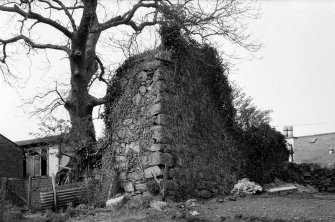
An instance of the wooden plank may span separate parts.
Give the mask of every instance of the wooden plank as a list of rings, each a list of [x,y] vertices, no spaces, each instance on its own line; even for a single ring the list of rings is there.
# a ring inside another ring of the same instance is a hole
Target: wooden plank
[[[28,196],[27,200],[28,198],[27,203],[29,208],[31,208],[32,191],[32,178],[33,177],[29,176],[28,181]]]
[[[53,175],[52,178],[52,183],[54,198],[53,196],[54,199],[54,203],[55,209],[57,212],[57,194],[55,186],[55,175]]]
[[[268,192],[273,193],[284,191],[290,191],[297,190],[297,187],[292,185],[288,186],[286,186],[273,188],[268,190]]]

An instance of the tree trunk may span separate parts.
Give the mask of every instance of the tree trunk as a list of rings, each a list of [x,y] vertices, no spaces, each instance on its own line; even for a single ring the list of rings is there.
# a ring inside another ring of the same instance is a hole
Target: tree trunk
[[[90,27],[87,28],[83,27],[78,29],[78,31],[74,36],[72,40],[71,54],[69,58],[70,59],[71,73],[71,88],[69,96],[66,102],[65,107],[69,113],[72,126],[72,134],[75,135],[74,141],[77,148],[77,159],[80,163],[82,169],[95,164],[94,161],[98,160],[93,156],[95,152],[93,146],[96,141],[95,132],[92,115],[94,106],[99,105],[97,102],[98,99],[89,94],[89,83],[98,70],[98,64],[95,50],[97,42],[100,36],[99,32],[90,33]],[[90,26],[98,25],[98,22],[94,14],[90,21]]]

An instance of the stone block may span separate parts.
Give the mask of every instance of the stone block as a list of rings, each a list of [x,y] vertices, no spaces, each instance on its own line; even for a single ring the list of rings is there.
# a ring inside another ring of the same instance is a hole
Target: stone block
[[[153,82],[152,79],[148,79],[145,83],[146,87],[149,87],[152,83]]]
[[[142,64],[142,68],[143,70],[147,70],[148,71],[153,70],[164,65],[164,63],[160,60],[158,60],[156,59],[151,61],[145,62]]]
[[[165,82],[161,81],[158,81],[153,84],[153,89],[152,87],[153,92],[157,94],[160,93],[166,92],[167,88],[167,84],[166,86]]]
[[[123,121],[123,125],[129,125],[134,121],[131,119],[127,119]]]
[[[141,86],[139,90],[142,95],[146,93],[146,89],[147,90],[145,86]]]
[[[155,56],[155,59],[157,59],[168,62],[172,62],[171,56],[171,52],[169,51],[162,51],[158,52]]]
[[[164,150],[165,147],[169,145],[165,144],[154,144],[148,149],[151,151],[160,151]]]
[[[161,165],[165,165],[166,162],[170,168],[171,167],[173,166],[173,159],[171,154],[167,153],[162,153],[158,151],[153,153],[149,156],[149,166]]]
[[[154,104],[150,109],[150,113],[152,116],[158,114],[162,113],[162,104],[160,103],[156,103],[158,104]]]
[[[129,182],[125,184],[124,187],[125,192],[134,192],[135,191],[134,186],[132,182]]]
[[[154,103],[161,103],[167,101],[168,101],[169,97],[168,99],[168,94],[163,92],[158,92],[160,93],[156,93],[156,98],[154,99]]]
[[[134,145],[131,149],[136,152],[140,152],[140,146],[138,145]]]
[[[153,75],[153,81],[156,82],[159,80],[163,80],[164,79],[162,70],[161,69],[157,69],[157,71],[156,69]]]
[[[141,98],[142,98],[140,93],[137,93],[133,98],[132,100],[134,105],[138,106],[140,104],[141,100]]]
[[[162,114],[158,114],[156,118],[155,123],[159,125],[166,125],[167,121],[166,120],[166,115]]]
[[[135,180],[135,181],[140,179],[141,177],[139,173],[137,172],[131,172],[133,173],[129,173],[127,176],[128,179]]]
[[[145,81],[146,81],[148,73],[144,71],[142,71],[138,73],[138,81],[142,82]]]
[[[153,176],[152,171],[156,176],[160,176],[164,174],[163,173],[161,169],[157,166],[154,166],[150,167],[144,170],[145,177],[146,179],[153,178]]]
[[[199,195],[201,198],[207,199],[211,198],[212,195],[210,191],[206,190],[200,190]]]
[[[160,143],[165,144],[169,143],[171,138],[171,134],[167,132],[169,131],[164,130],[162,126],[161,125],[157,125],[153,127],[152,128],[152,133],[153,131],[152,138],[154,139],[156,143]]]
[[[136,184],[135,187],[136,190],[145,191],[147,190],[147,188],[146,184],[142,183],[140,184]]]
[[[126,162],[126,157],[124,156],[116,156],[115,158],[117,162]]]
[[[130,146],[131,145],[127,144],[125,146],[125,153],[127,154],[129,152]]]
[[[123,128],[118,131],[118,135],[120,138],[124,138],[125,137],[127,132],[126,128]]]

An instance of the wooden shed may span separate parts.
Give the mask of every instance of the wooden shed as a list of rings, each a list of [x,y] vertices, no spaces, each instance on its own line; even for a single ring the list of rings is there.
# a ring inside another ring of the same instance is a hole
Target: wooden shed
[[[28,140],[20,141],[15,142],[24,150],[25,161],[24,159],[24,176],[26,177],[31,176],[35,177],[46,176],[51,176],[56,174],[59,170],[59,166],[66,166],[70,159],[68,156],[62,155],[61,156],[59,152],[60,136],[49,136],[45,137]]]

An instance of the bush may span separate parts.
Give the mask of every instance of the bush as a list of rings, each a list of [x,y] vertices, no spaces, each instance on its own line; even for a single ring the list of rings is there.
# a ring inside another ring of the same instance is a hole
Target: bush
[[[244,167],[244,172],[245,176],[251,180],[261,184],[272,182],[274,178],[279,176],[281,171],[282,163],[288,161],[289,151],[286,146],[286,141],[284,136],[279,132],[272,128],[267,124],[263,124],[257,127],[251,127],[243,131],[243,139],[244,147],[243,151]]]

